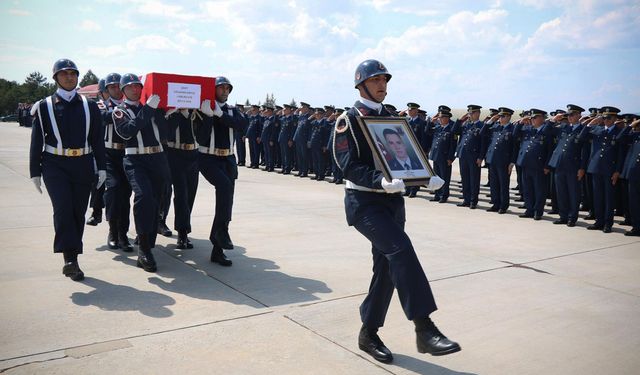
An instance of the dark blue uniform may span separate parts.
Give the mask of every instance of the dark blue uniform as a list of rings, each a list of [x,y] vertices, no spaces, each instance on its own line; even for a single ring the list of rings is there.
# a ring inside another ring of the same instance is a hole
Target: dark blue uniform
[[[522,167],[522,191],[526,210],[524,216],[541,217],[544,213],[544,207],[546,200],[548,184],[548,179],[547,175],[544,171],[552,149],[552,144],[553,134],[545,129],[549,127],[547,123],[536,129],[530,125],[525,125],[518,123],[514,128],[513,136],[516,138],[522,137],[522,141],[519,148],[516,161],[516,165]]]
[[[580,180],[578,178],[578,170],[586,170],[589,156],[589,144],[583,142],[579,139],[579,135],[583,128],[582,124],[571,125],[566,123],[552,129],[558,140],[549,160],[547,167],[554,170],[555,187],[557,194],[559,216],[561,221],[565,221],[569,223],[575,223],[578,217],[581,194]]]
[[[90,202],[89,204],[92,209],[91,217],[87,221],[87,225],[96,225],[102,221],[102,211],[105,205],[104,200],[104,196],[105,188],[106,184],[102,184],[100,188],[96,188],[97,183],[92,186],[90,197]],[[102,100],[98,100],[96,103],[98,107],[103,118],[107,110],[106,103]],[[104,127],[104,120],[103,125]]]
[[[282,159],[282,172],[287,174],[291,171],[293,163],[293,138],[295,130],[295,118],[291,115],[283,116],[281,120],[280,131],[277,139],[279,146]]]
[[[446,201],[449,196],[449,190],[452,168],[451,164],[455,158],[456,140],[453,131],[453,123],[451,120],[444,126],[438,122],[435,126],[432,124],[428,133],[432,135],[432,142],[429,157],[433,162],[434,172],[445,181],[443,186],[435,192],[434,200]]]
[[[244,113],[238,110],[239,115],[246,121],[242,121],[240,125],[234,130],[234,134],[235,144],[237,156],[237,165],[244,166],[246,162],[246,144],[245,139],[248,126],[248,120]]]
[[[629,205],[629,211],[632,228],[627,234],[640,235],[640,131],[631,131],[631,127],[627,127],[618,135],[617,139],[623,144],[629,145],[626,153],[622,170],[621,177],[627,180]]]
[[[235,185],[235,181],[238,176],[238,170],[232,147],[234,142],[233,137],[235,128],[243,126],[243,118],[236,108],[230,108],[226,103],[221,105],[222,117],[215,116],[211,117],[204,115],[196,128],[196,139],[199,146],[199,166],[201,174],[214,186],[216,191],[215,214],[210,233],[210,240],[214,246],[218,245],[216,239],[220,232],[228,233],[228,226],[232,218],[232,213]]]
[[[191,233],[191,227],[190,218],[197,190],[198,182],[198,155],[197,146],[191,118],[188,113],[183,114],[179,111],[170,115],[167,120],[168,127],[167,138],[167,156],[171,173],[171,180],[173,187],[174,197],[173,201],[174,205],[174,228],[180,233]]]
[[[312,154],[314,171],[317,180],[324,180],[326,171],[325,156],[326,146],[328,141],[328,134],[330,130],[328,125],[326,119],[322,118],[322,119],[312,121],[312,130],[310,138],[310,146]]]
[[[381,182],[383,178],[382,172],[376,169],[373,156],[364,135],[357,123],[358,110],[363,116],[391,116],[383,106],[380,113],[367,107],[359,101],[347,112],[351,125],[347,128],[340,119],[335,135],[335,157],[347,180],[345,195],[345,207],[347,223],[354,227],[372,243],[373,267],[373,274],[368,294],[360,307],[361,319],[365,326],[373,329],[383,326],[388,308],[395,288],[398,292],[401,304],[407,318],[411,320],[426,317],[437,308],[428,281],[417,257],[411,242],[404,230],[405,220],[404,199],[400,193],[388,194],[382,189]]]
[[[84,251],[82,241],[85,218],[91,187],[97,170],[105,170],[105,163],[102,120],[96,104],[77,94],[68,102],[55,94],[36,103],[37,111],[31,136],[30,157],[30,177],[42,177],[52,203],[55,235],[53,247],[55,253],[63,253],[67,256],[76,256]]]
[[[462,183],[463,203],[469,205],[477,206],[478,200],[480,183],[481,169],[477,162],[478,159],[483,159],[481,153],[482,139],[481,130],[484,124],[482,121],[467,121],[463,124],[458,120],[454,125],[454,134],[459,134],[459,140],[456,149],[456,155],[458,158]]]
[[[623,160],[620,145],[616,138],[620,131],[615,125],[607,129],[603,126],[591,127],[585,127],[580,134],[580,140],[592,139],[592,150],[587,168],[587,172],[592,174],[593,186],[593,197],[594,211],[596,219],[594,226],[597,227],[609,228],[613,225],[614,209],[614,186],[612,180],[613,173],[621,171]]]
[[[140,246],[146,250],[155,247],[155,243],[157,231],[159,206],[165,190],[171,179],[167,158],[160,140],[166,137],[166,124],[162,110],[152,108],[147,105],[133,104],[126,101],[113,110],[113,119],[115,126],[115,130],[125,141],[125,155],[123,159],[124,170],[134,195],[134,202],[133,211],[136,230],[141,242]]]
[[[255,169],[259,167],[260,161],[260,151],[261,145],[257,142],[257,138],[261,137],[262,129],[262,116],[258,114],[249,117],[249,123],[247,129],[246,136],[248,140],[249,147],[250,161],[250,167]]]
[[[425,134],[426,128],[426,122],[419,116],[412,117],[408,117],[408,122],[411,129],[412,130],[420,148],[423,148],[423,140]],[[415,197],[417,193],[420,189],[420,186],[408,186],[405,190],[405,196],[408,195],[411,197]],[[424,149],[423,149],[423,153],[427,155]]]
[[[273,115],[269,117],[264,119],[262,126],[262,131],[260,136],[263,147],[264,156],[265,162],[265,171],[272,171],[274,167],[274,148],[275,144],[272,139],[276,130],[276,125],[277,121],[276,116]]]
[[[514,126],[510,123],[504,126],[498,123],[492,124],[487,122],[480,131],[483,136],[483,145],[481,154],[485,156],[486,161],[489,165],[489,177],[492,209],[497,210],[507,210],[510,204],[509,197],[509,185],[510,181],[509,172],[509,167],[514,161],[514,143],[513,130]]]
[[[309,113],[305,114],[300,114],[298,117],[298,123],[293,138],[295,143],[298,171],[299,171],[298,175],[305,178],[308,174],[310,158],[310,150],[308,147],[308,143],[310,138],[311,122]]]

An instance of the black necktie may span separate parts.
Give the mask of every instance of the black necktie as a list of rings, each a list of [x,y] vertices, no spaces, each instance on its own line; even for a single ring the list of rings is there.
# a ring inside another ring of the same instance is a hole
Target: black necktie
[[[410,170],[411,168],[409,164],[407,163],[409,162],[405,162],[404,164],[405,170]]]

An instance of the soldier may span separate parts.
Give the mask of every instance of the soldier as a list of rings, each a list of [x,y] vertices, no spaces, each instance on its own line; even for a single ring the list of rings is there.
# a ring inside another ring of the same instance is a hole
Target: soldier
[[[463,207],[470,207],[470,209],[476,209],[478,201],[480,182],[480,176],[482,160],[481,151],[482,138],[480,133],[484,123],[479,120],[481,106],[472,104],[467,106],[467,113],[455,123],[453,133],[460,136],[456,149],[456,155],[458,158],[462,184],[463,201],[456,206]]]
[[[311,124],[310,117],[310,104],[301,101],[298,116],[298,123],[293,138],[295,144],[298,170],[297,177],[308,177],[310,149],[307,146],[310,136],[310,128]]]
[[[132,191],[124,167],[124,161],[126,142],[115,129],[113,114],[114,109],[123,103],[123,94],[120,88],[121,75],[117,73],[110,73],[105,78],[105,86],[110,98],[104,102],[105,106],[101,110],[103,122],[105,126],[105,141],[107,176],[104,195],[105,207],[105,215],[109,225],[107,244],[110,249],[121,249],[126,252],[133,252],[133,247],[129,241],[127,234],[130,223],[130,199]]]
[[[585,220],[595,220],[594,206],[593,199],[593,181],[591,173],[587,172],[582,186],[582,205],[581,210],[588,211],[588,215],[585,218]],[[590,122],[594,120],[599,114],[599,108],[588,108],[589,114],[586,118],[581,118],[581,122],[585,127]],[[589,150],[589,158],[593,150],[593,143],[591,139],[587,139],[586,143]]]
[[[509,189],[510,177],[514,164],[514,148],[513,125],[511,122],[511,117],[515,111],[506,107],[500,107],[497,114],[492,117],[486,122],[481,131],[481,135],[484,137],[481,155],[485,155],[486,162],[489,164],[489,177],[492,206],[486,211],[502,214],[506,213],[510,203],[509,198]],[[495,123],[496,119],[500,122]]]
[[[625,236],[640,236],[640,119],[636,119],[620,133],[617,138],[622,143],[627,145],[628,149],[623,166],[621,177],[627,180],[629,214],[630,222],[632,229],[625,232]]]
[[[325,126],[324,115],[325,111],[322,107],[315,108],[315,118],[312,122],[312,128],[310,138],[310,147],[312,155],[313,164],[313,168],[315,175],[315,180],[322,181],[324,180],[326,171],[324,152],[326,152],[326,147],[327,139],[324,137],[325,133],[324,124]]]
[[[280,133],[283,115],[282,116],[283,107],[279,105],[275,105],[275,115],[276,121],[272,131],[270,140],[272,144],[272,155],[274,164],[274,168],[281,168],[282,164],[282,156],[280,151],[280,147],[278,141]],[[282,169],[281,171],[278,173],[282,173]]]
[[[337,120],[334,134],[336,161],[344,172],[346,181],[345,198],[345,208],[348,224],[354,227],[372,243],[373,263],[373,275],[368,294],[360,307],[361,320],[363,324],[359,334],[358,347],[380,362],[388,363],[393,360],[393,355],[377,334],[378,329],[383,326],[387,310],[395,288],[397,289],[402,307],[408,319],[415,322],[418,352],[443,355],[460,351],[460,346],[443,335],[428,316],[437,309],[429,284],[410,240],[404,230],[405,218],[404,200],[400,193],[405,190],[403,181],[398,179],[386,180],[381,171],[376,168],[372,152],[356,120],[356,116],[391,116],[382,104],[387,92],[387,83],[391,77],[384,65],[377,60],[366,60],[357,67],[355,75],[355,87],[360,91],[360,98],[348,112]]]
[[[429,200],[441,203],[446,203],[449,196],[449,186],[451,178],[452,165],[455,158],[455,140],[453,132],[453,126],[450,122],[452,116],[450,108],[442,104],[438,109],[437,124],[431,123],[427,132],[433,139],[429,156],[433,163],[435,173],[442,178],[445,182],[443,186],[435,192],[434,197]]]
[[[419,115],[419,111],[420,105],[416,103],[411,102],[407,104],[406,115],[410,126],[419,145],[422,147],[424,134],[425,133],[426,121],[422,119]],[[416,197],[419,190],[421,186],[410,186],[405,189],[404,195],[410,198]],[[405,115],[402,111],[399,115]]]
[[[580,198],[580,184],[584,178],[589,156],[589,148],[578,137],[584,126],[579,122],[584,109],[576,105],[570,104],[566,106],[568,123],[559,123],[563,115],[557,115],[549,121],[557,126],[551,128],[558,140],[547,165],[546,169],[553,169],[554,174],[556,194],[558,198],[558,209],[560,217],[552,223],[557,224],[565,224],[570,227],[574,227],[578,218]]]
[[[167,139],[167,157],[170,169],[174,195],[173,203],[174,209],[174,229],[178,232],[177,249],[192,249],[193,245],[187,236],[191,231],[190,218],[198,186],[198,154],[191,115],[188,109],[173,109],[168,111],[166,115],[168,128]]]
[[[78,255],[83,253],[83,242],[84,220],[96,166],[98,170],[98,189],[106,179],[102,123],[97,105],[77,93],[79,71],[75,63],[67,59],[60,59],[53,64],[53,78],[58,87],[54,94],[34,104],[32,112],[37,115],[31,136],[30,157],[30,177],[37,191],[42,195],[41,184],[43,179],[52,203],[55,235],[53,247],[55,253],[63,253],[64,261],[62,273],[76,282],[85,278],[78,264]]]
[[[596,222],[586,228],[590,230],[602,230],[605,234],[612,231],[614,211],[614,188],[620,176],[623,159],[619,142],[616,142],[616,137],[620,131],[614,124],[620,109],[613,107],[602,107],[602,115],[589,122],[580,135],[581,140],[592,140],[592,150],[589,160],[587,172],[592,174],[593,183],[594,207]],[[597,126],[601,124],[605,126]]]
[[[86,223],[87,225],[96,226],[102,222],[102,211],[104,207],[104,197],[105,183],[98,190],[95,183],[92,187],[90,199],[90,207],[92,208],[92,212]],[[106,109],[106,105],[105,102],[109,99],[109,95],[106,89],[105,79],[99,79],[98,88],[99,91],[96,103],[102,114]]]
[[[259,168],[260,160],[260,146],[257,140],[261,134],[262,128],[262,118],[259,112],[260,107],[254,104],[251,107],[248,118],[249,124],[247,128],[246,137],[248,139],[250,159],[250,163],[249,167],[253,169]]]
[[[335,153],[333,149],[334,142],[333,141],[335,132],[331,131],[327,145],[328,152],[330,160],[331,167],[331,171],[334,179],[330,182],[338,185],[344,183],[344,178],[343,173],[336,162],[335,157],[334,158]],[[335,113],[333,113],[331,117],[329,117],[330,130],[333,129],[337,117],[343,113],[344,113],[344,109],[338,108]]]
[[[274,171],[274,150],[275,145],[272,139],[276,126],[277,120],[274,114],[275,107],[269,103],[264,105],[262,130],[259,142],[261,142],[263,146],[265,165],[265,171],[270,172]]]
[[[278,142],[280,149],[280,153],[282,157],[282,169],[280,173],[285,174],[290,174],[293,164],[293,137],[295,130],[295,120],[292,114],[296,107],[284,103],[283,114],[281,121],[280,131],[278,137]]]
[[[238,130],[234,130],[234,137],[236,142],[237,160],[237,166],[245,166],[246,158],[246,134],[248,122],[243,123],[246,126],[239,126]],[[237,104],[235,106],[238,110],[242,117],[246,119],[244,106],[241,104]]]
[[[537,221],[541,219],[544,212],[544,206],[546,201],[548,182],[548,177],[550,169],[546,168],[547,163],[552,147],[552,131],[546,130],[552,127],[545,124],[545,120],[547,115],[546,111],[533,108],[528,112],[530,113],[531,125],[524,126],[521,122],[515,125],[513,133],[514,138],[522,137],[522,141],[517,155],[516,164],[522,168],[523,176],[522,181],[523,185],[522,188],[526,211],[522,214],[518,216],[522,218],[532,218]]]
[[[157,265],[151,249],[155,247],[158,224],[158,211],[162,195],[170,181],[171,177],[167,159],[161,141],[166,135],[166,123],[163,110],[157,109],[161,98],[157,95],[151,95],[143,106],[140,102],[143,85],[136,74],[129,73],[122,76],[120,80],[120,88],[126,99],[113,110],[112,114],[115,131],[125,142],[125,154],[123,160],[124,170],[130,185],[134,193],[134,205],[133,209],[134,219],[138,240],[138,257],[136,265],[148,272],[153,272],[157,271]]]
[[[210,103],[207,99],[202,103],[201,110],[204,115],[202,122],[196,131],[196,137],[200,154],[198,162],[202,174],[216,189],[215,214],[209,238],[213,245],[210,261],[225,266],[232,266],[232,261],[228,259],[224,253],[224,249],[230,250],[234,248],[229,233],[229,224],[232,219],[232,214],[235,184],[238,175],[238,171],[235,157],[233,153],[233,130],[240,127],[244,126],[244,119],[237,109],[227,104],[228,97],[234,88],[231,83],[226,77],[220,76],[216,78],[216,99],[213,110]]]

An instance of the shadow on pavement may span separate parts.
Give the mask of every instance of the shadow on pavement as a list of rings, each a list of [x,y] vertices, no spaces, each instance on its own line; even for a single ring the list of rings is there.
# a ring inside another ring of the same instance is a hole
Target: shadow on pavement
[[[439,375],[478,375],[473,373],[455,371],[426,361],[413,357],[401,354],[393,353],[394,359],[392,365],[395,366],[400,367],[409,371],[420,374]]]
[[[73,303],[80,306],[96,306],[102,310],[113,311],[138,311],[142,314],[150,317],[159,318],[165,318],[173,315],[172,311],[167,307],[175,304],[175,300],[168,296],[155,292],[138,290],[132,287],[123,285],[116,285],[94,278],[86,277],[82,283],[93,288],[91,292],[74,292],[70,297]]]

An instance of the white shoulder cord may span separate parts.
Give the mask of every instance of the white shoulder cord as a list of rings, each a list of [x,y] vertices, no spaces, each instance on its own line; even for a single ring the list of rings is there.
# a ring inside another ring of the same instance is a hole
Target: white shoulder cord
[[[343,112],[336,120],[334,127],[334,135],[332,145],[332,154],[337,166],[341,169],[340,164],[337,159],[336,154],[335,146],[336,142],[336,135],[338,132],[338,126],[343,119],[345,122],[345,127],[350,131],[355,143],[358,157],[360,157],[360,151],[358,143],[354,132],[351,125],[347,112]],[[359,115],[362,116],[362,113],[356,108],[355,108]]]

